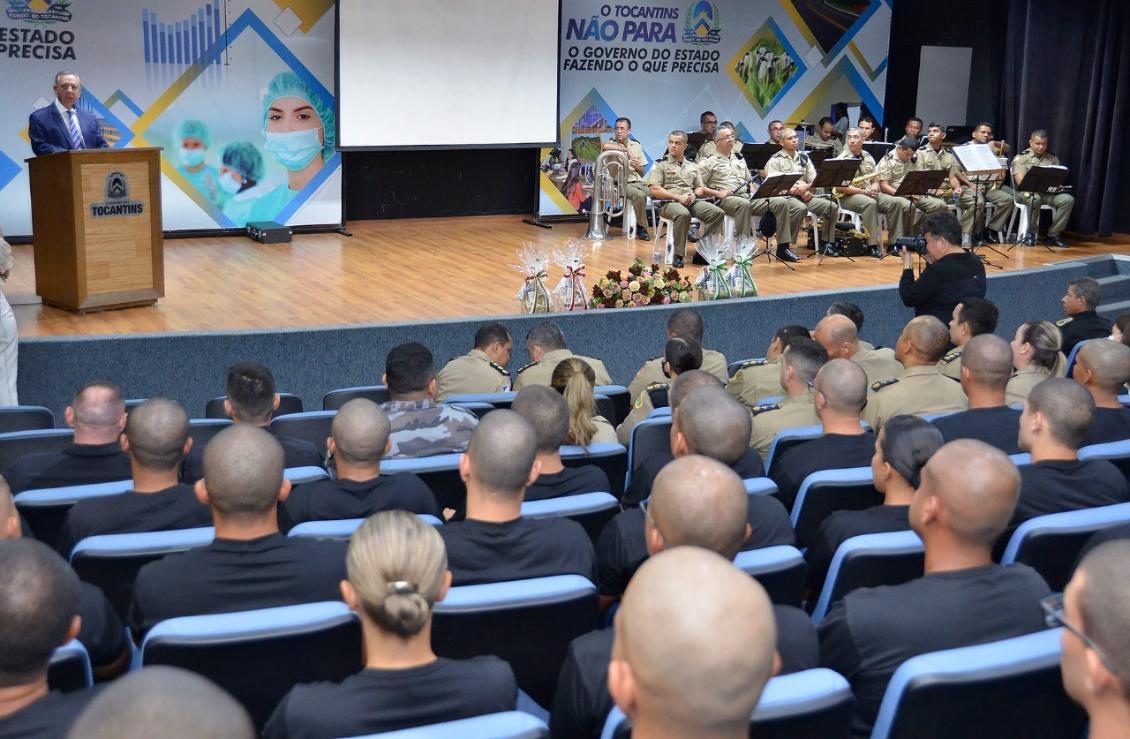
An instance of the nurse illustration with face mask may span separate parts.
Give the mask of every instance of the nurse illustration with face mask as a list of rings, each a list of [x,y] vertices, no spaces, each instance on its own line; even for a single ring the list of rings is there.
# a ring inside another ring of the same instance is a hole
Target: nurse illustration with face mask
[[[219,172],[217,168],[206,163],[207,150],[210,145],[210,137],[208,129],[201,121],[189,119],[181,122],[174,131],[174,142],[177,155],[181,163],[177,169],[207,200],[218,207],[222,207],[228,196],[219,187]]]
[[[271,220],[319,173],[334,152],[334,122],[332,110],[293,72],[282,72],[271,81],[263,107],[263,120],[266,151],[287,170],[288,180],[256,200],[247,216],[248,221]]]
[[[265,169],[262,155],[253,143],[245,141],[238,141],[227,144],[223,151],[218,185],[228,198],[222,212],[239,227],[246,225],[251,208],[255,201],[264,194],[264,189],[258,185],[264,174]]]

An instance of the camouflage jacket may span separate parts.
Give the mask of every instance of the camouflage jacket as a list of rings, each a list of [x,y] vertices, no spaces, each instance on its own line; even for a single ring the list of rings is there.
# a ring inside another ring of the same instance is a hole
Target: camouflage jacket
[[[444,405],[429,399],[390,401],[381,405],[389,417],[391,425],[390,439],[392,446],[384,459],[408,458],[450,453],[460,453],[466,450],[472,433],[477,424],[477,417],[472,413],[454,405]]]

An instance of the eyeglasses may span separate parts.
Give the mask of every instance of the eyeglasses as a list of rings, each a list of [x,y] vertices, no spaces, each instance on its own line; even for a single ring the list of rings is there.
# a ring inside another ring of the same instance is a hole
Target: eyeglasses
[[[650,501],[650,497],[640,502],[640,510],[644,515],[645,521],[650,520],[653,527],[662,534],[662,532],[659,528],[658,523],[648,510]]]
[[[1063,594],[1054,594],[1041,599],[1040,604],[1043,611],[1046,625],[1051,628],[1062,627],[1077,637],[1089,648],[1094,651],[1106,668],[1113,674],[1122,674],[1111,663],[1101,648],[1090,638],[1078,629],[1070,625],[1065,619]]]

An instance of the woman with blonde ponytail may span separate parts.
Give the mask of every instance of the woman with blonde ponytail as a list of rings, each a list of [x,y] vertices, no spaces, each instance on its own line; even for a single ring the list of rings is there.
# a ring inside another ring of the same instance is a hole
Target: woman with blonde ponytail
[[[569,432],[565,443],[585,447],[591,444],[608,443],[617,443],[616,433],[614,428],[608,420],[597,414],[594,391],[596,380],[595,372],[587,363],[577,358],[568,358],[558,363],[552,375],[551,386],[565,397],[569,407]]]
[[[443,599],[452,581],[443,540],[432,526],[406,511],[387,511],[373,515],[353,534],[347,554],[347,579],[340,584],[345,602],[359,615],[363,636],[365,669],[339,683],[318,683],[295,686],[282,700],[264,729],[264,737],[277,738],[359,736],[510,710],[516,707],[517,685],[509,664],[491,655],[456,661],[437,657],[431,649],[432,614],[435,603]]]
[[[1013,358],[1013,365],[1017,371],[1008,382],[1006,389],[1006,403],[1011,404],[1023,403],[1036,384],[1049,377],[1063,376],[1066,369],[1066,360],[1061,352],[1062,338],[1060,331],[1055,325],[1047,321],[1033,321],[1024,323],[1019,326],[1011,343]]]

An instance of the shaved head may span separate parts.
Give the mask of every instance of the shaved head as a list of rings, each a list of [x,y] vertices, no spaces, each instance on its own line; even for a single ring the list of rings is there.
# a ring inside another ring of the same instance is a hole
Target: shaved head
[[[913,529],[925,540],[927,536],[921,520],[922,512],[932,504],[935,508],[934,524],[947,530],[956,538],[970,545],[992,547],[1007,526],[1013,514],[1019,495],[1020,477],[1016,467],[1005,453],[978,440],[958,439],[945,445],[932,456],[923,469],[921,483],[912,501],[910,518]]]
[[[1091,383],[1104,390],[1117,393],[1130,378],[1130,347],[1118,342],[1105,339],[1091,339],[1083,343],[1077,355],[1077,364],[1081,364],[1092,373]]]
[[[613,697],[636,725],[664,726],[673,734],[692,736],[746,733],[751,715],[773,668],[777,631],[770,601],[761,585],[719,555],[694,547],[678,547],[649,558],[631,579],[615,622],[615,638],[608,680]]]
[[[32,683],[45,672],[54,650],[66,641],[72,621],[78,610],[79,584],[77,576],[60,556],[41,542],[31,539],[14,539],[0,542],[0,623],[4,624],[0,632],[0,689]]]
[[[1037,384],[1028,395],[1022,416],[1019,440],[1021,449],[1031,450],[1033,441],[1030,428],[1032,414],[1041,414],[1044,418],[1049,435],[1058,443],[1071,449],[1077,449],[1082,446],[1092,425],[1095,409],[1094,399],[1086,389],[1073,380],[1066,378],[1048,378]]]
[[[713,387],[720,388],[724,386],[723,382],[709,372],[699,369],[695,369],[679,374],[671,384],[668,394],[668,400],[672,411],[677,410],[685,396],[693,390],[700,387]]]
[[[343,405],[333,419],[331,430],[331,435],[334,441],[335,455],[345,462],[355,464],[370,464],[378,462],[385,452],[390,432],[390,421],[384,410],[368,399],[356,398]]]
[[[275,508],[283,480],[284,454],[282,446],[268,431],[253,425],[240,423],[227,428],[215,436],[206,447],[203,460],[204,484],[214,510],[226,517],[259,517]]]
[[[492,492],[509,496],[517,496],[523,493],[527,485],[536,455],[536,436],[533,428],[521,415],[511,410],[496,410],[486,415],[479,423],[472,434],[466,454],[472,465],[472,477],[483,488]]]
[[[829,409],[840,414],[860,414],[866,400],[867,388],[867,378],[863,368],[849,359],[838,358],[831,360],[820,369],[814,381],[814,388],[825,397]]]
[[[143,402],[129,413],[125,429],[130,455],[144,468],[156,471],[168,471],[174,469],[181,461],[190,430],[188,414],[180,404],[164,398],[152,398]]]
[[[685,396],[685,401],[673,415],[673,425],[684,437],[691,452],[709,457],[726,465],[731,465],[737,462],[747,450],[751,431],[751,415],[747,409],[720,387],[698,387]]]
[[[563,394],[546,385],[530,385],[518,392],[511,404],[510,409],[519,414],[528,421],[535,431],[538,453],[548,453],[556,451],[565,443],[569,433],[570,415],[568,403]]]
[[[689,455],[674,460],[663,467],[654,480],[647,510],[647,527],[657,529],[666,547],[695,546],[705,548],[731,560],[735,557],[745,540],[749,503],[743,482],[731,468],[715,460],[699,455]]]
[[[903,336],[911,343],[911,352],[922,361],[928,363],[935,363],[943,356],[950,339],[948,327],[935,317],[925,315],[916,317],[909,322],[904,329]]]
[[[830,358],[850,358],[858,349],[858,330],[855,324],[849,317],[839,314],[827,316],[819,321],[814,332],[814,339],[824,346]]]
[[[971,339],[964,347],[961,357],[961,365],[963,369],[968,369],[971,381],[977,385],[1004,391],[1012,374],[1012,348],[1005,339],[992,334],[979,334]]]
[[[1074,590],[1073,602],[1078,604],[1081,629],[1098,645],[1116,671],[1124,700],[1130,700],[1130,641],[1126,638],[1130,630],[1130,576],[1125,567],[1130,558],[1130,540],[1121,539],[1104,543],[1089,552],[1078,566],[1068,590]],[[1066,684],[1067,662],[1065,658],[1064,667]]]
[[[109,382],[98,381],[89,383],[79,390],[72,402],[76,426],[100,428],[108,428],[116,426],[125,411],[124,400],[119,389]]]

